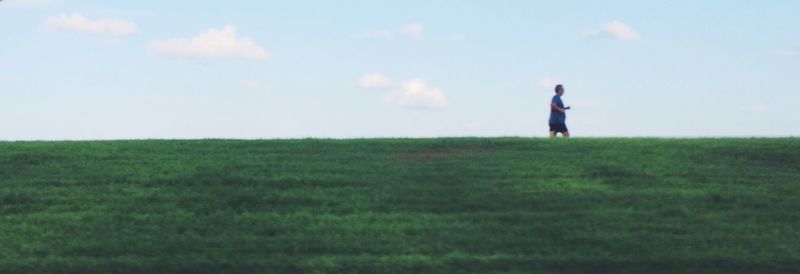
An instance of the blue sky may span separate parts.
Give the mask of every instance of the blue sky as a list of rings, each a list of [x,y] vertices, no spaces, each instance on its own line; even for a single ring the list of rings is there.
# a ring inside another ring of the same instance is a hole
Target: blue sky
[[[548,105],[555,82],[566,85],[565,103],[573,107],[566,120],[573,136],[800,136],[800,31],[800,1],[459,1],[451,0],[405,1],[144,1],[4,0],[0,4],[0,140],[27,140],[167,138],[234,138],[504,136],[547,136]]]

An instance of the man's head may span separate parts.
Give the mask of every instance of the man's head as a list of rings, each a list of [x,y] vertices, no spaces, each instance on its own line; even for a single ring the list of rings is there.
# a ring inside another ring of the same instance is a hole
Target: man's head
[[[557,85],[556,85],[555,89],[555,93],[560,96],[562,96],[564,93],[564,89],[563,85],[559,84]]]

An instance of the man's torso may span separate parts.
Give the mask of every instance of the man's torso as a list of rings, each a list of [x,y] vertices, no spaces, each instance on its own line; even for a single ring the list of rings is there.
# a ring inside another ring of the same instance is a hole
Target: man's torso
[[[551,112],[549,122],[551,124],[565,124],[565,121],[566,117],[565,113],[561,112],[556,109],[551,107]],[[552,98],[551,102],[558,106],[558,107],[563,109],[564,105],[560,97],[561,96],[556,95]]]

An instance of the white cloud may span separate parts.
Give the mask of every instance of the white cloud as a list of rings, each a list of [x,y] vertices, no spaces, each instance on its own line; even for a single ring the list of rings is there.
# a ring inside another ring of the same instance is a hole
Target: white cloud
[[[55,31],[59,31],[83,33],[118,37],[125,36],[137,33],[138,31],[136,24],[128,21],[116,19],[98,19],[94,20],[77,13],[70,15],[60,15],[46,19],[45,25],[48,30]]]
[[[390,78],[384,75],[377,73],[364,74],[356,83],[361,88],[365,89],[386,91],[385,100],[391,103],[400,105],[407,108],[422,109],[437,109],[447,107],[447,101],[441,89],[429,86],[424,80],[418,79],[409,80],[401,88],[394,88],[394,84]]]
[[[610,34],[614,37],[621,40],[630,41],[637,41],[641,39],[640,34],[634,29],[618,20],[614,20],[604,25],[603,30],[604,31]]]
[[[11,6],[36,6],[41,7],[50,6],[55,4],[59,1],[55,0],[6,0],[5,3]]]
[[[401,33],[407,37],[409,38],[416,39],[421,37],[424,31],[424,27],[422,24],[416,23],[412,23],[414,24],[407,24],[402,26],[401,29]]]
[[[592,38],[609,38],[616,39],[624,41],[637,41],[641,40],[641,36],[636,30],[622,22],[618,20],[613,20],[603,25],[599,31],[595,30],[590,30],[584,33],[585,36]]]
[[[421,109],[437,109],[444,108],[448,105],[446,99],[441,89],[437,88],[431,87],[424,81],[420,79],[415,79],[406,82],[401,91],[393,96],[391,100],[405,107]]]
[[[376,73],[367,74],[362,76],[358,81],[358,86],[365,89],[379,89],[377,90],[387,89],[391,88],[393,85],[392,81],[387,77],[383,75]]]
[[[168,57],[189,58],[237,58],[261,60],[267,60],[271,55],[263,48],[259,46],[246,37],[240,39],[236,35],[236,30],[234,26],[227,26],[222,29],[211,29],[192,38],[178,38],[160,41],[152,41],[148,43],[147,49],[149,53],[156,55]]]

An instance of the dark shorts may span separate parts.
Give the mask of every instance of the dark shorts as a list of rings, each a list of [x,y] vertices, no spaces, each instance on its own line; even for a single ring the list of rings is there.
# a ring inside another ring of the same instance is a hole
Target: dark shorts
[[[568,132],[567,126],[564,124],[550,124],[550,131],[552,132],[561,133]]]

